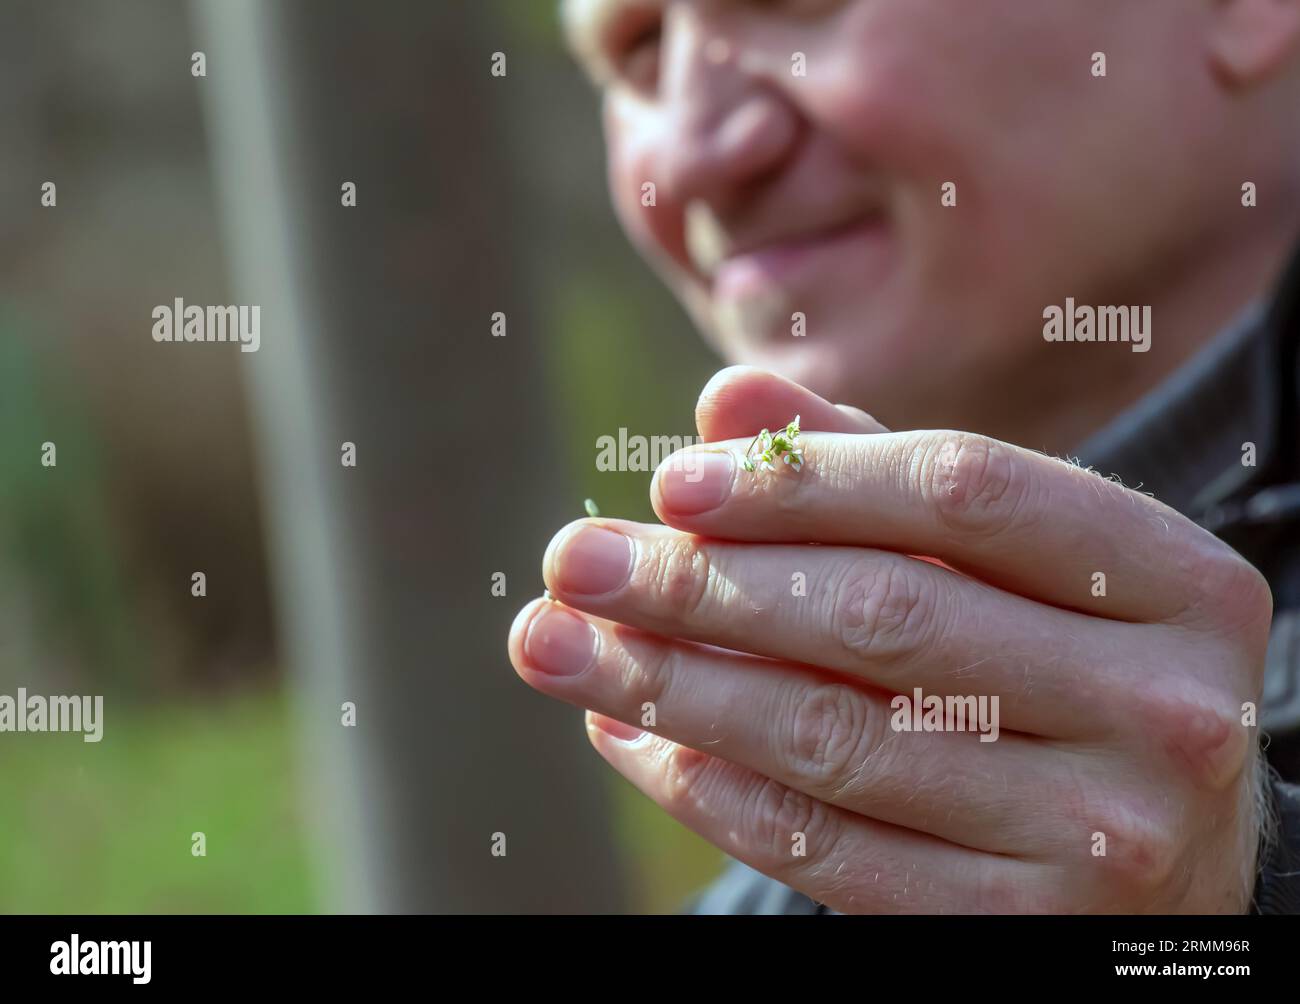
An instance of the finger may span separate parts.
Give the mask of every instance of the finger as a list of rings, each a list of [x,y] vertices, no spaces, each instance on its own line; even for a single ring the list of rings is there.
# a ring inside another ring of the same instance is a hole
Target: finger
[[[808,664],[851,675],[898,694],[918,687],[934,695],[998,695],[1005,727],[1037,735],[1076,738],[1109,734],[1119,710],[1113,706],[1131,696],[1137,677],[1131,654],[1145,642],[1134,634],[1155,629],[1108,621],[1038,604],[935,565],[891,552],[834,546],[764,545],[705,539],[669,528],[611,519],[581,520],[569,525],[549,544],[542,573],[549,592],[569,606],[653,633]],[[1166,650],[1181,668],[1199,658],[1184,633],[1170,629]]]
[[[636,787],[682,823],[736,859],[842,913],[928,913],[1017,912],[1032,909],[1044,885],[1045,867],[1003,856],[990,855],[846,812],[738,765],[648,734],[632,739],[634,731],[596,715],[588,715],[588,735],[595,749]]]
[[[679,451],[660,465],[650,491],[655,511],[665,523],[696,534],[752,541],[799,541],[863,545],[936,557],[1001,588],[1069,608],[1120,620],[1186,622],[1250,617],[1259,610],[1263,579],[1231,549],[1164,504],[1076,466],[985,437],[960,432],[930,431],[863,436],[812,434],[803,440],[806,462],[802,471],[746,472],[734,461],[748,446],[736,440]]]
[[[806,667],[662,638],[542,600],[531,605],[510,645],[511,658],[521,678],[543,693],[749,768],[815,798],[849,811],[991,853],[1048,856],[1059,852],[1064,835],[1077,829],[1078,821],[1061,813],[1061,791],[1079,792],[1087,768],[1083,756],[999,730],[997,702],[985,702],[983,714],[959,704],[961,717],[947,723],[964,731],[901,731],[889,695]]]
[[[719,371],[702,390],[696,408],[696,424],[701,437],[709,442],[753,436],[762,428],[782,428],[798,414],[801,418],[801,429],[845,433],[878,433],[889,431],[867,413],[849,405],[834,405],[798,384],[774,373],[746,366],[732,366]]]

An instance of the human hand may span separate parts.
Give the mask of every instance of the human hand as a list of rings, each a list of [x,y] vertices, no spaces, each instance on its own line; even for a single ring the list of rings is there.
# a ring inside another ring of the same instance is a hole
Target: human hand
[[[1231,549],[1165,505],[1073,465],[976,435],[950,431],[888,432],[857,409],[838,408],[775,375],[735,367],[716,376],[700,401],[697,467],[670,457],[652,481],[652,502],[665,527],[604,518],[579,520],[559,532],[545,554],[544,577],[552,598],[525,606],[512,626],[508,652],[522,679],[543,693],[589,709],[588,732],[600,755],[664,809],[732,856],[841,912],[1241,912],[1249,902],[1258,830],[1254,801],[1256,733],[1243,719],[1243,705],[1258,700],[1272,607],[1264,577]],[[902,731],[895,694],[912,698],[917,687],[927,696],[982,698],[997,714],[997,731]],[[759,426],[780,427],[801,413],[805,469],[749,474],[735,462]]]

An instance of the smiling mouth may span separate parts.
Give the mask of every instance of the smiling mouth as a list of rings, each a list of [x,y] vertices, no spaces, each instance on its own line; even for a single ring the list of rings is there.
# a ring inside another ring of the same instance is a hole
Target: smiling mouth
[[[710,285],[711,295],[718,300],[738,299],[755,294],[785,291],[816,271],[830,266],[862,246],[879,241],[887,231],[886,220],[883,211],[873,209],[830,227],[719,256],[715,265],[704,273]]]
[[[857,213],[837,222],[813,227],[805,231],[771,237],[760,242],[748,244],[729,235],[706,203],[696,199],[686,206],[684,216],[685,245],[691,263],[702,276],[709,279],[725,261],[747,255],[785,248],[794,249],[833,238],[860,224],[866,219],[879,213],[879,208]]]

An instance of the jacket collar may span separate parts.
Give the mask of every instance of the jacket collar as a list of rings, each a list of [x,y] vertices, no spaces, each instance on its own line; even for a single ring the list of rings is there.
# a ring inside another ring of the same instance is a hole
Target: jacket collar
[[[1224,519],[1225,508],[1241,493],[1297,478],[1295,422],[1296,380],[1295,347],[1300,331],[1300,256],[1297,252],[1270,303],[1251,303],[1229,326],[1171,376],[1077,448],[1078,459],[1104,475],[1116,475],[1129,487],[1146,492],[1194,519],[1211,525]],[[1249,464],[1248,444],[1254,444],[1253,466]]]

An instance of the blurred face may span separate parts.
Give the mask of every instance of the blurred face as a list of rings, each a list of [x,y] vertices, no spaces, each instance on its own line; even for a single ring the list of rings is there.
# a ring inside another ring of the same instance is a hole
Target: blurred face
[[[571,0],[564,10],[572,43],[603,89],[612,201],[626,230],[726,360],[770,367],[831,398],[862,406],[890,424],[998,428],[1019,409],[1059,406],[1058,394],[1134,365],[1133,353],[1115,344],[1072,353],[1042,340],[1043,309],[1070,296],[1081,304],[1141,304],[1217,232],[1216,198],[1231,212],[1238,183],[1219,168],[1229,105],[1206,65],[1202,32],[1213,3],[1167,0]],[[1093,52],[1105,52],[1106,77],[1093,76]]]

